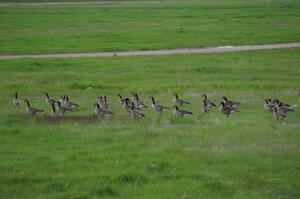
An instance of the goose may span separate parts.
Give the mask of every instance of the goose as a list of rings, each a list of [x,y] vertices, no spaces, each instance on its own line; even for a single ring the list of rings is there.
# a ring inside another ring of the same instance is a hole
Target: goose
[[[293,111],[295,110],[290,107],[285,105],[280,102],[279,103],[276,108],[284,113],[293,112],[295,112]]]
[[[124,99],[121,94],[117,95],[119,96],[121,104],[123,105],[125,102],[129,101],[131,103],[130,99],[128,97],[124,97]]]
[[[236,112],[238,112],[235,107],[227,105],[226,105],[224,101],[222,101],[220,102],[221,106],[221,109],[220,109],[222,113],[226,115],[228,118],[230,114]]]
[[[100,108],[108,110],[106,109],[108,109],[108,105],[106,96],[104,96],[104,99],[102,96],[98,96],[98,103],[100,106]]]
[[[173,112],[176,116],[182,117],[186,115],[193,115],[193,113],[189,111],[179,109],[177,105],[173,105],[173,108],[175,108]]]
[[[277,108],[277,106],[274,107],[273,116],[278,119],[282,119],[286,117],[286,113],[285,113]]]
[[[137,93],[132,93],[133,97],[133,100],[132,100],[136,106],[136,107],[141,109],[142,108],[147,108],[147,106],[143,101],[139,99],[139,97]]]
[[[185,105],[186,104],[190,104],[190,103],[184,100],[180,99],[179,98],[177,94],[174,94],[175,98],[173,99],[173,103],[178,106]]]
[[[52,108],[52,111],[51,116],[55,117],[59,117],[61,115],[57,112],[56,111],[55,103],[53,103],[51,104]]]
[[[61,104],[58,100],[56,103],[58,105],[57,108],[58,113],[60,113],[62,115],[66,114],[65,113],[65,112],[72,111],[72,109],[64,106],[61,106]]]
[[[209,105],[208,105],[206,100],[201,101],[203,102],[203,105],[202,110],[204,113],[208,113],[210,108]]]
[[[51,105],[52,103],[56,103],[58,102],[54,99],[50,98],[48,93],[46,91],[44,94],[46,97],[46,102],[50,104]]]
[[[121,102],[122,102],[124,98],[123,98],[121,94],[117,95],[119,96]]]
[[[63,104],[65,100],[65,95],[61,95],[59,101]]]
[[[141,112],[139,110],[135,109],[134,103],[132,102],[130,113],[132,118],[136,119],[145,117],[145,115]]]
[[[35,114],[40,112],[44,112],[45,111],[37,108],[35,108],[31,107],[29,102],[26,98],[24,101],[27,105],[26,110],[27,112],[33,114],[31,115],[35,115]]]
[[[217,106],[216,105],[214,102],[207,99],[207,95],[205,94],[204,94],[201,96],[205,98],[204,99],[203,101],[205,101],[207,107],[210,108]]]
[[[79,106],[77,103],[70,101],[69,102],[69,98],[67,94],[66,96],[65,94],[63,103],[66,107],[71,108],[75,108]]]
[[[13,98],[13,103],[16,108],[20,106],[21,102],[18,97],[18,93],[16,91],[15,96],[14,100]]]
[[[274,111],[273,110],[275,106],[275,105],[272,101],[271,99],[266,99],[265,101],[264,108],[270,111]]]
[[[277,105],[281,104],[281,106],[291,107],[292,106],[288,104],[283,102],[278,99],[273,99],[273,103],[276,105],[277,103]]]
[[[170,108],[163,105],[158,104],[157,105],[153,96],[148,97],[152,99],[152,105],[151,105],[154,110],[160,113],[161,113],[165,110],[171,109]]]
[[[107,115],[113,115],[113,113],[112,112],[105,109],[100,108],[100,105],[97,103],[96,103],[93,105],[97,108],[94,109],[95,114],[100,117],[105,117]]]
[[[102,96],[98,96],[98,104],[99,104],[103,101],[103,97]]]
[[[222,100],[226,106],[232,106],[232,107],[241,104],[238,102],[228,100],[224,95],[222,98]]]
[[[128,99],[130,98],[124,98],[126,99],[122,99],[122,106],[124,110],[130,113],[130,112],[132,108],[132,104],[131,106],[132,102]]]

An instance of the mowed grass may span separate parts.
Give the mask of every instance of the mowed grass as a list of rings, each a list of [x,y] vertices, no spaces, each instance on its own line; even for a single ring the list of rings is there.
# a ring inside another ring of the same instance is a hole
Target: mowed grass
[[[300,133],[299,93],[300,85],[300,49],[283,49],[278,50],[207,55],[148,56],[75,59],[25,59],[0,61],[0,96],[1,111],[0,118],[0,198],[136,198],[299,198]],[[129,95],[130,91],[137,91],[149,106],[148,96],[154,95],[160,103],[171,106],[171,101],[175,92],[192,103],[184,108],[194,112],[194,116],[183,118],[175,118],[170,110],[160,117],[151,108],[144,110],[146,117],[139,121],[135,121],[121,108],[117,94]],[[79,110],[69,113],[61,120],[53,120],[49,115],[51,110],[42,97],[43,91],[48,91],[51,96],[56,98],[63,94],[68,94],[72,99],[80,104]],[[240,111],[227,118],[215,108],[207,116],[200,113],[200,102],[202,93],[207,93],[210,99],[218,102],[223,95],[241,102]],[[271,113],[263,109],[263,100],[268,97],[276,97],[295,106],[296,112],[289,114],[285,120],[276,120]],[[102,121],[93,117],[93,105],[98,95],[107,95],[111,108],[115,115]],[[30,100],[32,106],[45,109],[45,113],[35,117],[25,114],[25,105],[18,110],[13,108],[11,100],[15,91],[19,92],[21,98]]]
[[[55,5],[43,4],[32,5],[16,4],[0,5],[0,54],[60,53],[67,52],[108,51],[121,51],[178,48],[211,46],[295,42],[300,42],[300,1],[290,1],[274,0],[268,7],[265,0],[253,0],[249,1],[237,0],[219,0],[213,1],[206,0],[202,1],[132,1],[110,2],[88,5]]]

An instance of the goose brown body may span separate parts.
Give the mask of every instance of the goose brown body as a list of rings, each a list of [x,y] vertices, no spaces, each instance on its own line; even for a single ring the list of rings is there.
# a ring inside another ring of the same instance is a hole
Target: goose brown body
[[[114,114],[110,111],[105,109],[102,109],[98,103],[96,103],[94,104],[96,108],[95,109],[94,111],[97,116],[100,117],[105,117],[107,115],[112,115]]]
[[[180,108],[176,105],[173,106],[174,110],[173,112],[174,114],[175,115],[179,117],[184,117],[186,115],[193,115],[193,113],[189,111],[180,109],[178,109]]]
[[[29,102],[27,99],[23,101],[25,102],[27,106],[26,105],[26,110],[27,112],[33,114],[31,115],[35,115],[35,114],[40,112],[44,112],[44,110],[36,108],[31,107]]]
[[[173,99],[173,103],[178,106],[180,106],[190,104],[190,102],[184,100],[179,98],[177,94],[174,94],[175,98]]]
[[[152,100],[152,105],[151,105],[154,110],[160,113],[161,113],[166,110],[171,109],[168,107],[160,104],[156,104],[156,102],[153,96],[150,96],[150,97]]]

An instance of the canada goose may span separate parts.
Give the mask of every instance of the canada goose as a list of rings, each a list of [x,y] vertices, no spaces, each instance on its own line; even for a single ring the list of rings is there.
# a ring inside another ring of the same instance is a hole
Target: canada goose
[[[139,98],[138,94],[136,93],[132,93],[133,97],[133,100],[132,100],[134,103],[136,107],[141,109],[142,108],[147,108],[147,105],[140,99]]]
[[[102,96],[98,96],[98,104],[99,104],[103,101],[103,97]]]
[[[226,115],[228,118],[230,114],[234,112],[238,112],[235,107],[227,105],[226,105],[224,101],[222,101],[220,102],[221,106],[221,109],[220,109],[222,113]]]
[[[46,97],[46,102],[50,104],[51,105],[52,103],[56,103],[58,102],[54,99],[50,98],[48,93],[46,91],[44,94]]]
[[[277,103],[277,105],[281,104],[281,106],[290,107],[292,106],[288,104],[283,102],[278,99],[273,99],[273,103],[276,105]]]
[[[190,103],[184,100],[180,99],[179,98],[177,94],[174,94],[175,98],[173,99],[173,103],[178,106],[185,105],[186,104],[190,104]]]
[[[136,119],[141,118],[146,116],[141,112],[139,110],[135,109],[134,103],[132,102],[130,113],[133,118]]]
[[[216,105],[214,102],[207,99],[207,95],[205,94],[201,95],[205,98],[204,99],[203,101],[205,101],[207,107],[210,108],[217,106]]]
[[[295,110],[290,107],[285,105],[280,102],[278,103],[280,104],[276,105],[277,107],[276,108],[284,113],[293,112],[295,112],[293,111]]]
[[[52,111],[51,116],[55,117],[59,117],[60,115],[57,111],[56,113],[56,108],[54,103],[51,104],[52,108]]]
[[[272,101],[271,99],[266,99],[265,101],[264,108],[270,111],[274,111],[273,110],[275,106],[275,105]]]
[[[176,116],[183,117],[185,115],[193,115],[193,113],[189,111],[179,109],[177,105],[173,105],[173,108],[175,108],[173,112]]]
[[[274,107],[273,115],[275,118],[280,119],[285,118],[286,117],[286,113],[285,113],[277,108],[277,106]]]
[[[65,100],[65,95],[61,95],[59,101],[63,104]]]
[[[126,99],[122,99],[122,106],[124,110],[130,113],[130,112],[132,108],[132,102],[128,99],[130,98],[124,98]]]
[[[121,94],[117,95],[119,96],[121,103],[123,99],[123,98]]]
[[[148,97],[152,99],[152,105],[151,105],[154,110],[160,113],[161,113],[165,110],[166,110],[171,108],[158,104],[157,105],[153,96]]]
[[[108,109],[108,105],[106,96],[104,96],[104,99],[102,96],[98,96],[98,103],[100,106],[100,108],[108,110],[106,109]]]
[[[124,97],[124,99],[121,94],[117,95],[119,96],[121,104],[123,105],[125,102],[130,102],[131,103],[130,99],[128,97]]]
[[[29,102],[26,98],[24,101],[27,105],[26,110],[27,112],[33,114],[31,115],[35,115],[35,114],[40,112],[44,112],[44,110],[39,109],[31,107]]]
[[[224,95],[222,98],[223,103],[224,101],[225,106],[235,106],[241,104],[238,102],[228,100]]]
[[[79,106],[79,105],[74,102],[70,101],[69,102],[69,98],[67,94],[66,96],[65,94],[63,103],[66,107],[71,108],[75,108]]]
[[[100,108],[100,105],[97,103],[96,103],[93,105],[97,107],[94,109],[96,115],[100,117],[105,117],[105,115],[113,115],[113,113],[112,112],[105,109]]]
[[[208,113],[210,108],[209,105],[208,105],[206,100],[203,100],[203,105],[202,110],[204,113]]]
[[[56,103],[58,106],[57,107],[58,113],[61,113],[59,114],[64,115],[65,112],[72,111],[72,109],[64,106],[61,106],[61,104],[58,100]]]
[[[14,97],[13,103],[16,108],[20,106],[21,102],[18,97],[18,93],[16,91],[15,95],[15,99]]]

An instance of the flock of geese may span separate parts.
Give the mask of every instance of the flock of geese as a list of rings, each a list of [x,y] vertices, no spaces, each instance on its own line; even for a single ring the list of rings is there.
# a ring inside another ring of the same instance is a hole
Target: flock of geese
[[[123,97],[120,93],[119,96],[121,105],[124,110],[131,115],[132,118],[136,119],[146,117],[142,110],[148,107],[136,92],[131,92],[131,99],[128,97]],[[77,103],[70,101],[68,95],[62,95],[59,100],[51,98],[47,92],[45,92],[44,95],[46,103],[50,105],[51,109],[51,116],[56,117],[61,117],[67,112],[71,111],[75,109],[79,106]],[[263,107],[273,113],[274,117],[281,119],[286,117],[287,113],[294,111],[290,105],[281,101],[277,99],[266,99]],[[94,104],[95,109],[94,110],[96,116],[103,118],[107,115],[114,115],[109,109],[109,105],[108,100],[106,96],[98,96],[97,100]],[[187,115],[192,115],[194,114],[190,111],[179,108],[191,103],[181,98],[176,94],[174,94],[173,105],[173,114],[179,117],[183,117]],[[228,117],[231,113],[238,112],[237,106],[241,103],[234,101],[232,101],[223,96],[220,102],[220,106],[219,110]],[[203,113],[208,113],[211,108],[216,107],[216,103],[208,99],[207,95],[203,93],[202,107],[201,109]],[[157,104],[155,98],[152,96],[150,96],[152,103],[151,105],[152,109],[160,114],[170,109],[169,107],[161,104]],[[24,101],[26,104],[26,111],[31,114],[34,115],[41,112],[44,112],[44,110],[37,108],[31,107],[29,100],[25,99]],[[18,96],[17,91],[13,100],[13,103],[16,108],[20,107],[22,100]]]

